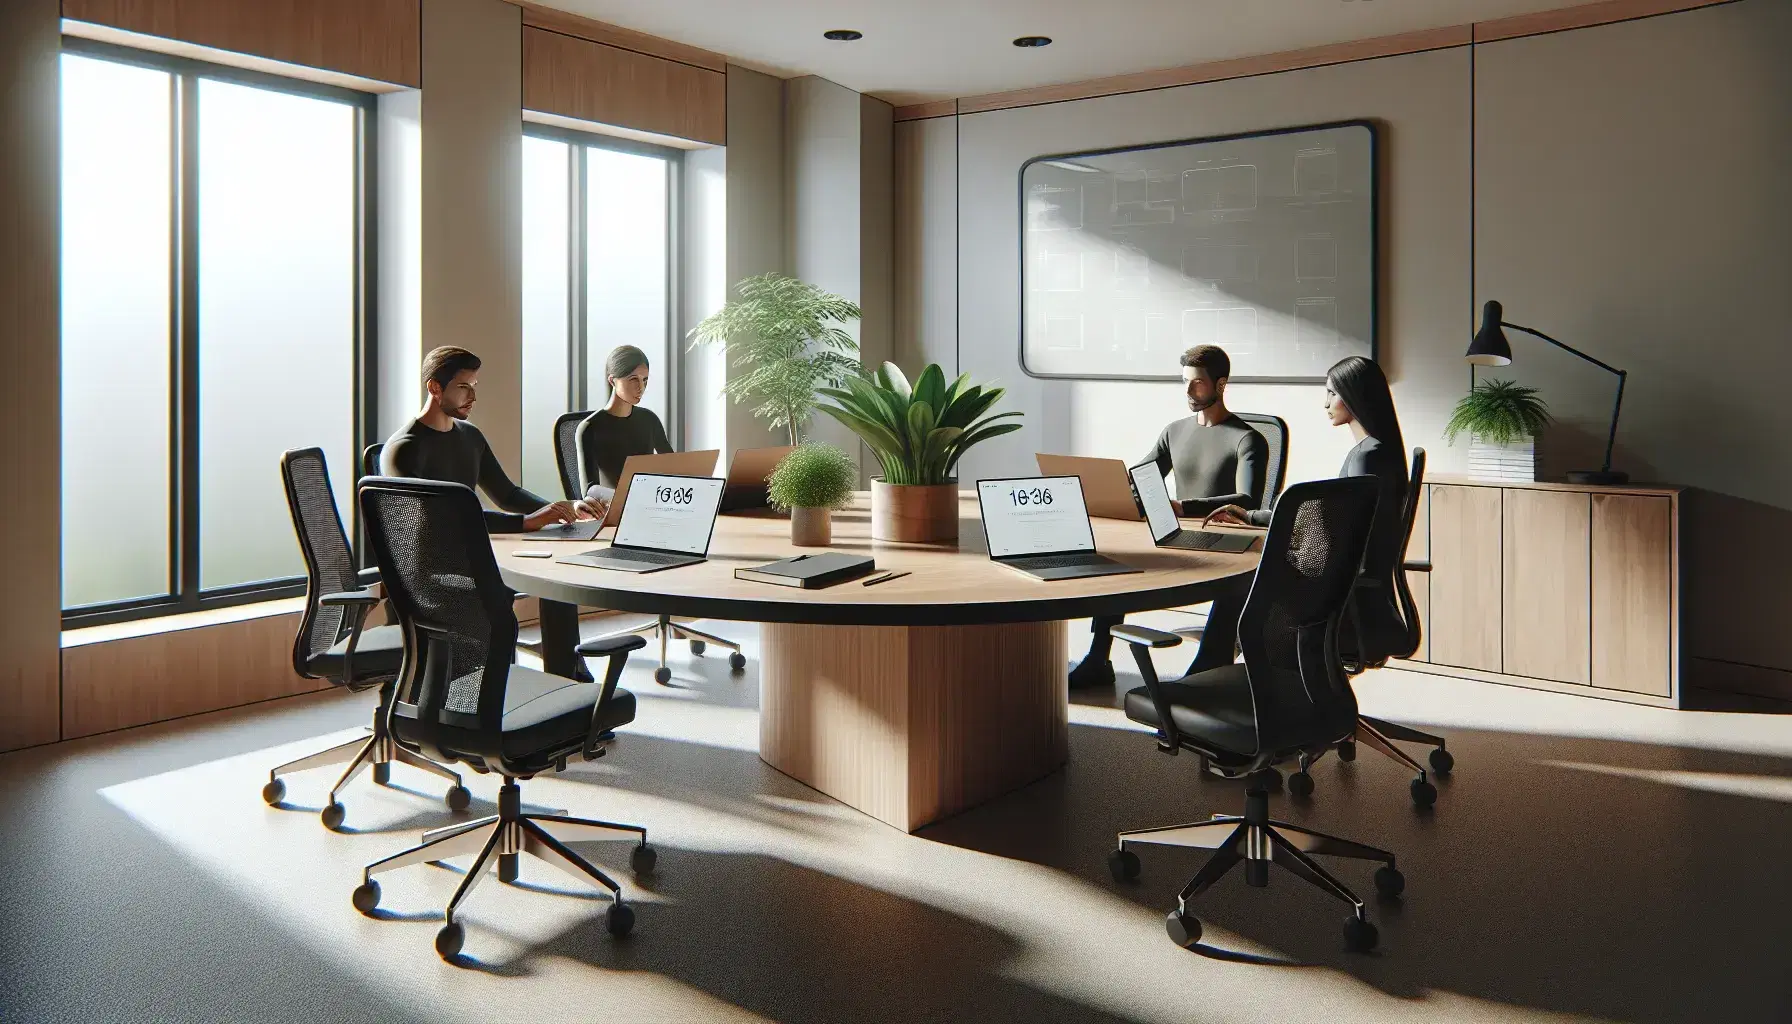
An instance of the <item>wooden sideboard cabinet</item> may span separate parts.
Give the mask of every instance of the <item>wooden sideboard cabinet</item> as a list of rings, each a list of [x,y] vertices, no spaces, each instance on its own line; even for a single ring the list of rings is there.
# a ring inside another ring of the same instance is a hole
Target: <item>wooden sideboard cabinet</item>
[[[1681,691],[1679,525],[1681,492],[1678,488],[1494,482],[1444,476],[1427,480],[1407,557],[1431,560],[1432,572],[1407,574],[1421,615],[1424,641],[1413,659],[1396,664],[1415,670],[1653,705],[1679,707]]]

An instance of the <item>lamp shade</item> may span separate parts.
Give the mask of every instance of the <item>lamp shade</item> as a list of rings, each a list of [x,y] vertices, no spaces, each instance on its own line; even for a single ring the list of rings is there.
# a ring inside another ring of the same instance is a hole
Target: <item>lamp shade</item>
[[[1466,362],[1477,365],[1502,366],[1511,364],[1512,354],[1509,343],[1502,329],[1503,307],[1498,301],[1490,300],[1484,306],[1483,319],[1480,327],[1475,334],[1465,355]]]

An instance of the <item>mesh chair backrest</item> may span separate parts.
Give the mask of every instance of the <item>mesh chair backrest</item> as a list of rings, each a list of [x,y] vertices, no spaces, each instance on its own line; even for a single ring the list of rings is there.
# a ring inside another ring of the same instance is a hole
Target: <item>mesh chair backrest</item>
[[[377,442],[366,447],[362,455],[362,476],[382,476],[381,465],[381,459],[384,446],[384,442]]]
[[[1288,428],[1286,422],[1278,416],[1250,413],[1235,413],[1239,418],[1248,423],[1264,437],[1267,443],[1268,453],[1264,492],[1258,507],[1261,511],[1273,509],[1286,477],[1288,450]]]
[[[1256,575],[1241,615],[1239,635],[1255,708],[1260,750],[1285,750],[1337,741],[1355,727],[1356,705],[1338,656],[1337,631],[1364,555],[1378,497],[1377,484],[1372,477],[1352,477],[1300,483],[1289,488],[1275,507]]]
[[[576,411],[563,414],[556,419],[553,429],[553,438],[557,459],[557,464],[565,498],[569,500],[577,500],[583,497],[583,488],[581,484],[582,470],[578,449],[578,436],[580,424],[591,415],[589,411]]]
[[[1392,657],[1408,658],[1416,653],[1422,643],[1423,635],[1419,612],[1405,572],[1396,564],[1394,582],[1398,604],[1408,633],[1404,650],[1391,652]],[[1401,562],[1405,560],[1405,553],[1410,546],[1418,509],[1423,493],[1423,483],[1427,457],[1424,448],[1414,448],[1402,522]]]
[[[504,692],[517,634],[512,591],[503,583],[491,548],[479,502],[472,491],[461,484],[373,476],[361,482],[360,505],[386,592],[404,634],[406,655],[399,685],[399,700],[419,704],[419,718],[480,730],[495,740],[500,736]],[[434,694],[419,692],[425,678],[440,681]]]
[[[312,660],[330,649],[348,633],[350,624],[344,608],[320,606],[320,597],[359,589],[355,563],[333,494],[324,452],[318,447],[286,451],[280,461],[290,514],[307,570],[307,599],[294,649],[294,667],[304,677],[317,678],[308,667]]]

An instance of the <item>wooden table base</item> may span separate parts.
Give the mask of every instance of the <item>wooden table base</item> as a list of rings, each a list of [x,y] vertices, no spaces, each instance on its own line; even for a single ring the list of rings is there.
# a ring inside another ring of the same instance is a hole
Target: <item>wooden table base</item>
[[[1033,782],[1062,766],[1068,757],[1067,623],[1055,621],[977,626],[837,626],[770,623],[761,624],[760,757],[776,769],[888,824],[910,831]]]

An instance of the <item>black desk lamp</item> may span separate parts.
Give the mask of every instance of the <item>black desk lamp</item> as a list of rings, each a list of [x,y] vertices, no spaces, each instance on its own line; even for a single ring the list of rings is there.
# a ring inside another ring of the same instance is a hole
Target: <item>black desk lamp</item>
[[[1481,326],[1474,336],[1466,354],[1466,361],[1473,365],[1504,366],[1512,362],[1511,348],[1502,328],[1510,328],[1531,334],[1617,376],[1618,383],[1603,467],[1599,470],[1572,470],[1566,475],[1571,483],[1606,485],[1625,484],[1629,478],[1626,472],[1611,470],[1612,453],[1627,372],[1613,367],[1537,330],[1502,321],[1503,308],[1500,302],[1490,300],[1485,305]]]

